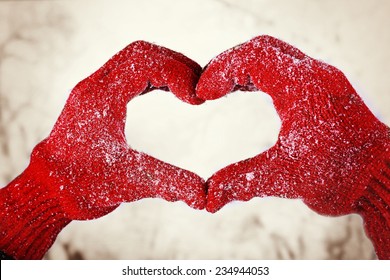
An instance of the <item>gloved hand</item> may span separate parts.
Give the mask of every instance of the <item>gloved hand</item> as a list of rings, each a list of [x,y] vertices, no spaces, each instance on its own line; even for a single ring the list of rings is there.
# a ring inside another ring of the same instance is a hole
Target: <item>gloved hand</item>
[[[138,41],[129,45],[106,63],[103,67],[81,82],[73,89],[67,102],[49,137],[36,146],[32,152],[30,164],[22,174],[4,188],[0,189],[0,251],[16,259],[40,259],[52,244],[60,231],[72,220],[85,220],[98,218],[112,211],[123,202],[129,202],[145,198],[156,197],[171,201],[182,200],[195,209],[203,209],[206,202],[206,191],[203,179],[191,172],[178,168],[132,149],[127,145],[124,132],[126,112],[126,105],[132,98],[157,88],[171,91],[180,99],[191,104],[199,104],[203,102],[195,96],[195,86],[201,72],[200,66],[179,53],[142,41]]]
[[[237,200],[247,201],[254,197],[274,196],[286,198],[300,198],[312,209],[320,214],[335,216],[358,212],[363,218],[367,234],[373,241],[378,257],[384,259],[390,259],[390,130],[371,113],[341,71],[325,63],[309,57],[294,47],[270,36],[260,36],[234,48],[226,51],[211,61],[202,74],[197,86],[197,97],[207,100],[217,99],[235,90],[253,91],[260,90],[270,95],[282,124],[277,142],[272,148],[252,158],[230,165],[215,173],[208,181],[208,193],[207,210],[214,213],[230,201]]]

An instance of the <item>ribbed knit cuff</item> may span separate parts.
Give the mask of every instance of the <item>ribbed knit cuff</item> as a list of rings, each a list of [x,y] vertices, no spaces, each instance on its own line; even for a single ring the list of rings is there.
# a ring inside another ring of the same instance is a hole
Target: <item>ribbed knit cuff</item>
[[[70,221],[66,217],[57,200],[50,192],[48,187],[42,182],[38,182],[28,167],[24,172],[7,186],[0,190],[0,251],[15,259],[41,259],[54,242],[59,233]]]
[[[385,160],[381,159],[374,167],[370,168],[371,177],[363,194],[356,204],[357,211],[363,218],[366,232],[372,241],[379,259],[390,259],[390,158]]]

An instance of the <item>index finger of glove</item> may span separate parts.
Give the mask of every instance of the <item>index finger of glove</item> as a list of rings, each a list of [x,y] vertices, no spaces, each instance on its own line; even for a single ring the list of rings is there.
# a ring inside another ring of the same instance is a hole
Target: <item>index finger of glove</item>
[[[201,71],[201,67],[195,62],[180,53],[171,50],[154,44],[143,41],[137,41],[132,43],[115,55],[93,74],[79,83],[75,88],[78,93],[88,92],[99,100],[110,101],[115,100],[116,102],[121,101],[122,105],[127,103],[136,96],[150,91],[157,88],[171,91],[180,99],[185,102],[192,104],[200,104],[204,101],[195,96],[195,87]],[[78,94],[77,99],[83,95]]]
[[[271,95],[271,97],[276,98],[278,94],[301,82],[302,78],[302,72],[300,66],[312,60],[298,49],[278,39],[268,36],[258,36],[247,42],[237,46],[224,52],[212,60],[206,67],[200,78],[197,87],[197,96],[206,100],[211,100],[219,98],[235,90],[247,90],[252,91],[261,90]]]
[[[200,104],[204,101],[195,96],[195,87],[202,68],[195,62],[181,54],[165,48],[143,41],[138,41],[129,45],[113,57],[94,73],[76,85],[72,91],[60,116],[50,136],[68,139],[69,134],[73,134],[72,139],[94,134],[93,140],[104,132],[113,135],[124,135],[124,128],[126,113],[126,105],[133,98],[157,88],[171,91],[182,101],[192,104]]]

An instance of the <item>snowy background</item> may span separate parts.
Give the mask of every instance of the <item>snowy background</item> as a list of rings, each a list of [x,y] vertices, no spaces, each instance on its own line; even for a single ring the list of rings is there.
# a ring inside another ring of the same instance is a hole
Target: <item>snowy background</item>
[[[341,69],[346,75],[374,113],[386,124],[390,125],[390,102],[389,85],[390,62],[389,1],[308,0],[286,1],[278,0],[118,1],[0,1],[0,187],[5,185],[25,169],[32,148],[48,135],[74,85],[97,69],[115,53],[133,41],[140,39],[151,41],[183,53],[203,65],[222,51],[260,34],[269,34],[293,44],[312,57],[319,58]],[[62,231],[46,258],[53,259],[369,259],[375,258],[371,242],[365,237],[361,218],[356,215],[333,218],[320,216],[310,210],[300,201],[269,198],[230,204],[214,215],[201,211],[194,211],[182,203],[170,203],[153,198],[123,205],[114,212],[100,219],[86,222],[73,222]],[[269,97],[260,93],[235,93],[225,98],[197,107],[184,104],[166,92],[154,92],[133,100],[128,106],[126,133],[130,146],[181,167],[195,172],[206,179],[216,171],[230,163],[255,155],[273,145],[276,140],[280,123]]]

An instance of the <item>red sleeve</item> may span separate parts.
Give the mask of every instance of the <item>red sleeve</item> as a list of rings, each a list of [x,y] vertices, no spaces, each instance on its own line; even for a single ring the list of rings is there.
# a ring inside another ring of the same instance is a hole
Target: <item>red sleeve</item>
[[[6,255],[16,259],[41,259],[54,242],[59,233],[71,220],[67,219],[58,202],[58,200],[52,193],[47,185],[48,183],[38,179],[40,176],[34,176],[35,171],[29,166],[23,173],[16,178],[8,185],[0,190],[0,250]]]

